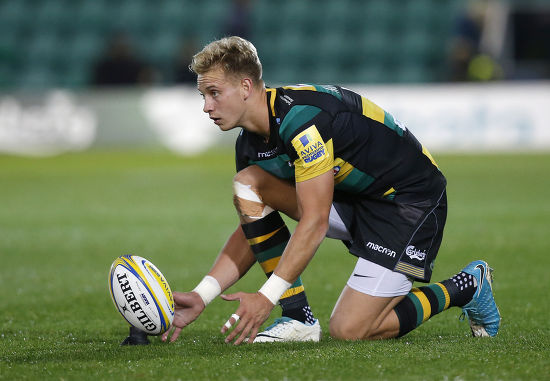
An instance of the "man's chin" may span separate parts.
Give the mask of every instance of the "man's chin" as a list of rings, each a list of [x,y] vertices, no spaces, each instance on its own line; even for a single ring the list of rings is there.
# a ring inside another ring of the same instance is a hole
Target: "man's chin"
[[[220,123],[221,124],[217,124],[218,128],[222,131],[227,131],[231,130],[236,127],[235,126],[230,124]]]

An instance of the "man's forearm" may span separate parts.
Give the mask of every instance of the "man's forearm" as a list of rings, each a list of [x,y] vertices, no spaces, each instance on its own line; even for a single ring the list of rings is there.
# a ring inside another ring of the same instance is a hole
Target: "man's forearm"
[[[277,266],[268,280],[261,288],[258,292],[265,296],[271,303],[276,304],[279,299],[283,294],[302,273],[315,253],[326,234],[328,227],[328,222],[320,216],[311,216],[311,218],[305,217],[300,220]]]
[[[315,253],[325,236],[328,228],[328,223],[324,218],[320,218],[316,216],[312,218],[308,218],[304,216],[297,226],[284,252],[280,262],[274,271],[277,275],[291,283],[293,283],[304,270]]]
[[[333,195],[333,187],[334,181],[333,172],[330,170],[316,177],[296,184],[298,207],[301,212],[300,219],[292,236],[273,274],[261,290],[272,301],[280,297],[287,287],[295,281],[302,273],[315,253],[325,236],[329,226],[328,222]]]
[[[255,262],[255,258],[248,242],[245,237],[240,225],[229,238],[221,250],[208,275],[213,276],[218,282],[222,291],[224,291],[240,279],[251,267]]]

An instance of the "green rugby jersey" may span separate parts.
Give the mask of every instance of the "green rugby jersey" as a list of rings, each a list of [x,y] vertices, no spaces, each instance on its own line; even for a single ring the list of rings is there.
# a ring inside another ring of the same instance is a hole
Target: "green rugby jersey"
[[[335,199],[357,197],[379,198],[399,202],[411,202],[432,199],[439,196],[447,183],[430,154],[418,141],[409,130],[385,111],[361,95],[338,86],[301,85],[278,88],[267,88],[267,101],[270,117],[270,135],[269,140],[243,129],[236,141],[236,166],[238,171],[250,165],[256,164],[277,177],[301,182],[330,170],[334,171],[335,187]]]

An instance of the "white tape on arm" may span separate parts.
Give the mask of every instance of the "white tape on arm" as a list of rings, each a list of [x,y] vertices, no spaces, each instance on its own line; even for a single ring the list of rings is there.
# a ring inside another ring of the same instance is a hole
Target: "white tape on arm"
[[[274,305],[278,302],[280,298],[284,293],[291,285],[291,283],[287,281],[273,273],[270,277],[264,284],[259,291],[261,293],[269,299]]]
[[[197,292],[203,301],[206,307],[215,297],[221,294],[221,288],[218,281],[214,277],[207,275],[201,281],[192,291]]]

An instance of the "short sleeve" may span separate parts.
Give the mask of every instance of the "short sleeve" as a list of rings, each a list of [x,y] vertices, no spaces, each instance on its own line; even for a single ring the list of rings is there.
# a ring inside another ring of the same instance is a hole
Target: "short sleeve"
[[[291,141],[292,145],[297,154],[297,158],[294,162],[296,182],[304,181],[318,176],[328,171],[333,169],[334,158],[332,140],[324,141],[316,126],[312,125],[299,132]]]

